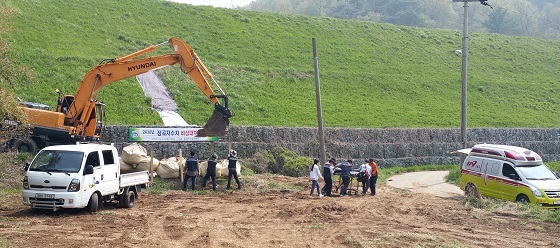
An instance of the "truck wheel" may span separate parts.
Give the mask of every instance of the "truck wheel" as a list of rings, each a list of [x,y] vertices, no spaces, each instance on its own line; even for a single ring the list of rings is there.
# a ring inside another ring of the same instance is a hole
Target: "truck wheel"
[[[469,196],[470,197],[476,198],[480,198],[480,195],[478,190],[474,184],[470,183],[468,183],[465,187],[465,195]]]
[[[19,140],[21,139],[16,139],[13,143],[12,148],[21,153],[27,152],[28,153],[32,154],[36,154],[38,150],[37,144],[32,140],[31,139],[27,139]]]
[[[127,192],[123,192],[123,194],[119,195],[118,202],[118,204],[120,208],[124,208],[125,206],[124,207],[125,197],[126,196],[125,193]]]
[[[97,211],[99,207],[99,197],[97,193],[95,193],[91,195],[90,199],[86,208],[88,212],[97,212]]]
[[[528,197],[526,195],[522,194],[518,196],[517,195],[516,202],[518,202],[523,204],[527,204],[531,202],[530,201]]]
[[[136,196],[134,191],[131,191],[127,189],[128,190],[125,190],[124,198],[124,202],[123,204],[125,208],[132,208],[134,205]]]

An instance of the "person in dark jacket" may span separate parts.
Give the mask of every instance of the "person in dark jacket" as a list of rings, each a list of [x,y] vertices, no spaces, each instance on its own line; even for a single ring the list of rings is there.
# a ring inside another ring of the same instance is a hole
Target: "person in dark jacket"
[[[184,177],[183,186],[183,190],[186,190],[187,186],[187,182],[189,178],[191,179],[192,183],[191,189],[193,190],[195,189],[196,179],[199,172],[199,165],[198,160],[195,156],[195,151],[190,151],[190,156],[187,160],[185,164],[185,170],[186,172]]]
[[[330,159],[323,167],[323,176],[325,184],[325,185],[322,189],[323,194],[330,197],[331,196],[332,188],[332,176],[334,172],[335,159]]]
[[[208,161],[207,164],[207,169],[206,174],[203,179],[203,187],[206,187],[206,184],[209,178],[210,179],[212,180],[212,185],[213,191],[216,191],[216,171],[217,159],[217,155],[214,153]]]
[[[229,190],[231,185],[231,181],[232,177],[234,177],[239,189],[243,188],[242,187],[240,181],[238,177],[237,168],[237,153],[235,150],[231,150],[230,153],[228,160],[228,181],[227,188],[225,189]]]
[[[352,164],[352,160],[348,160],[337,166],[341,169],[340,175],[342,179],[343,183],[343,185],[342,187],[339,195],[342,196],[347,196],[347,190],[350,183],[351,178],[351,174],[350,173],[352,170],[353,165]]]

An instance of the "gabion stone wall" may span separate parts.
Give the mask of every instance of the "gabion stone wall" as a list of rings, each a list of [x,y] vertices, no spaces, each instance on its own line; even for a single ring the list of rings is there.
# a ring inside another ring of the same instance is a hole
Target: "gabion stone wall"
[[[450,153],[461,148],[460,135],[460,129],[389,128],[374,129],[352,128],[325,128],[324,133],[327,158],[333,157],[339,160],[353,159],[359,161],[370,158],[375,159],[382,167],[434,164],[457,164],[460,156]],[[313,157],[319,157],[319,145],[317,128],[264,127],[253,126],[231,126],[229,133],[214,144],[215,151],[220,158],[225,158],[230,147],[236,150],[240,158],[250,157],[259,151],[271,149],[275,147],[283,147],[304,156]],[[468,147],[481,143],[490,143],[521,146],[535,151],[541,155],[545,161],[560,161],[560,129],[556,128],[543,129],[521,128],[476,128],[467,130]],[[210,142],[141,142],[144,147],[153,149],[154,157],[159,159],[178,155],[178,151],[182,148],[182,154],[186,157],[189,150],[195,149],[201,159],[210,157]],[[119,150],[132,143],[128,139],[128,126],[107,126],[103,134],[103,142],[115,144]]]

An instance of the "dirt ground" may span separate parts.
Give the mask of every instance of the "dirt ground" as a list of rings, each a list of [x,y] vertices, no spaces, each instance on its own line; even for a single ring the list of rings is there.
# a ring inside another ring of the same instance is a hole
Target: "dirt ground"
[[[158,194],[142,193],[133,209],[123,209],[108,205],[96,213],[82,211],[36,212],[22,205],[19,198],[13,199],[14,205],[0,209],[0,247],[214,247],[444,247],[560,247],[560,225],[531,220],[506,210],[488,211],[466,206],[460,193],[447,191],[438,193],[436,188],[427,193],[419,193],[405,187],[399,188],[392,186],[398,179],[393,178],[386,184],[379,185],[377,196],[322,197],[309,197],[309,184],[305,178],[294,178],[279,176],[260,176],[256,178],[243,178],[246,187],[240,191],[197,192],[173,190]],[[433,184],[414,183],[418,189]]]

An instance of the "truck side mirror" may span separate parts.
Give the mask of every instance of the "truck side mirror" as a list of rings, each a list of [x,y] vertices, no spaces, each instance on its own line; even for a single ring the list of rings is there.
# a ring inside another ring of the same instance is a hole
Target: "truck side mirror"
[[[29,169],[30,165],[30,163],[29,162],[25,162],[23,167],[24,171],[27,171]]]
[[[94,173],[94,170],[93,165],[86,165],[84,169],[84,171],[83,175],[89,175]]]

